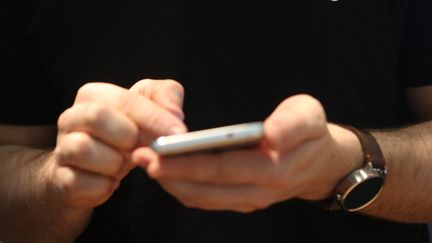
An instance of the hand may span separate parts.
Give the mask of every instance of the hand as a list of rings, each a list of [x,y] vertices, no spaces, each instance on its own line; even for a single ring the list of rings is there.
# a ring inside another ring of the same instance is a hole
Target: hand
[[[362,158],[360,145],[354,134],[337,126],[327,123],[324,111],[319,102],[311,97],[304,95],[287,98],[264,123],[265,137],[261,145],[257,148],[233,151],[216,154],[201,154],[164,158],[158,156],[148,148],[140,148],[134,151],[132,159],[146,168],[148,174],[155,179],[170,193],[186,206],[210,210],[230,210],[240,212],[248,212],[268,207],[275,203],[294,198],[317,200],[327,198],[340,180],[356,167],[361,167]]]
[[[113,85],[104,83],[92,83],[84,85],[78,92],[74,105],[63,113],[58,119],[58,130],[57,145],[48,170],[51,186],[55,189],[57,199],[65,205],[76,208],[92,208],[105,202],[118,186],[121,180],[135,165],[129,161],[130,151],[138,145],[144,146],[157,136],[185,132],[186,128],[181,120],[183,116],[181,111],[183,90],[179,84],[172,81],[160,81],[144,80],[137,83],[129,90]]]

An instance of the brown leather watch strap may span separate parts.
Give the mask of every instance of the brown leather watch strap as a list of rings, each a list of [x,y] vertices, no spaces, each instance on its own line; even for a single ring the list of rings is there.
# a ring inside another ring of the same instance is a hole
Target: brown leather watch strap
[[[341,209],[352,212],[360,210],[367,206],[376,199],[382,188],[383,187],[377,188],[378,184],[370,184],[371,181],[384,183],[385,178],[387,173],[386,168],[386,163],[381,149],[375,138],[368,131],[357,129],[353,127],[345,125],[338,125],[353,132],[358,138],[360,142],[364,156],[364,167],[353,172],[341,181],[336,187],[333,197],[325,200],[313,203],[322,207],[327,210],[339,210]],[[359,186],[361,185],[370,185],[368,186]]]
[[[383,171],[385,171],[386,167],[386,163],[381,149],[378,143],[371,133],[367,131],[355,128],[350,126],[344,125],[343,127],[348,129],[351,131],[358,137],[361,144],[365,160],[365,163],[369,163],[368,162],[372,163],[373,167],[379,169]]]

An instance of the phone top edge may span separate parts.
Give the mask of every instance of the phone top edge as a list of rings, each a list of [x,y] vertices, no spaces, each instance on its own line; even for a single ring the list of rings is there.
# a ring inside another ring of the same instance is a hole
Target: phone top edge
[[[186,136],[189,138],[192,138],[206,136],[212,136],[221,132],[230,133],[228,132],[239,133],[246,132],[263,133],[263,122],[250,122],[238,124],[219,127],[213,128],[194,131],[189,132],[180,134],[165,136],[158,137],[154,142],[154,143],[162,145],[172,142],[176,142],[177,139],[180,139]]]
[[[248,122],[250,123],[245,123],[220,127],[195,131],[183,134],[158,137],[150,146],[154,151],[161,155],[166,155],[191,152],[209,149],[244,145],[257,143],[261,138],[263,134],[263,122]]]

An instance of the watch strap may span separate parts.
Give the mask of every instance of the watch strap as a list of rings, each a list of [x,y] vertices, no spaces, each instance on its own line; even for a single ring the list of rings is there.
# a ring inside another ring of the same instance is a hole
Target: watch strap
[[[349,130],[355,134],[358,138],[360,142],[363,152],[364,156],[365,164],[370,163],[372,164],[374,168],[384,171],[385,171],[386,167],[386,163],[381,149],[378,143],[375,138],[370,132],[360,129],[355,128],[351,126],[346,126],[345,124],[343,127]]]
[[[365,130],[358,129],[351,126],[345,125],[340,125],[340,126],[349,130],[355,134],[359,140],[361,145],[364,158],[364,167],[360,170],[363,170],[367,167],[371,165],[373,170],[384,178],[385,178],[387,172],[386,169],[386,163],[381,149],[378,143],[373,135],[369,132]],[[347,178],[344,178],[336,187],[335,191],[335,195],[331,198],[318,202],[318,205],[329,211],[345,209],[341,204],[341,200],[339,192],[340,192],[344,183]],[[352,174],[356,172],[352,172],[348,177],[353,175]]]

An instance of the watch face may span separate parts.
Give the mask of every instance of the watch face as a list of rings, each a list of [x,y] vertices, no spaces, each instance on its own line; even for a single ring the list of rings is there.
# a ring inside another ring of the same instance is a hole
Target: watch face
[[[356,185],[346,196],[342,203],[343,209],[350,211],[356,211],[361,209],[365,207],[371,203],[378,195],[382,188],[385,179],[381,176],[372,177]]]

